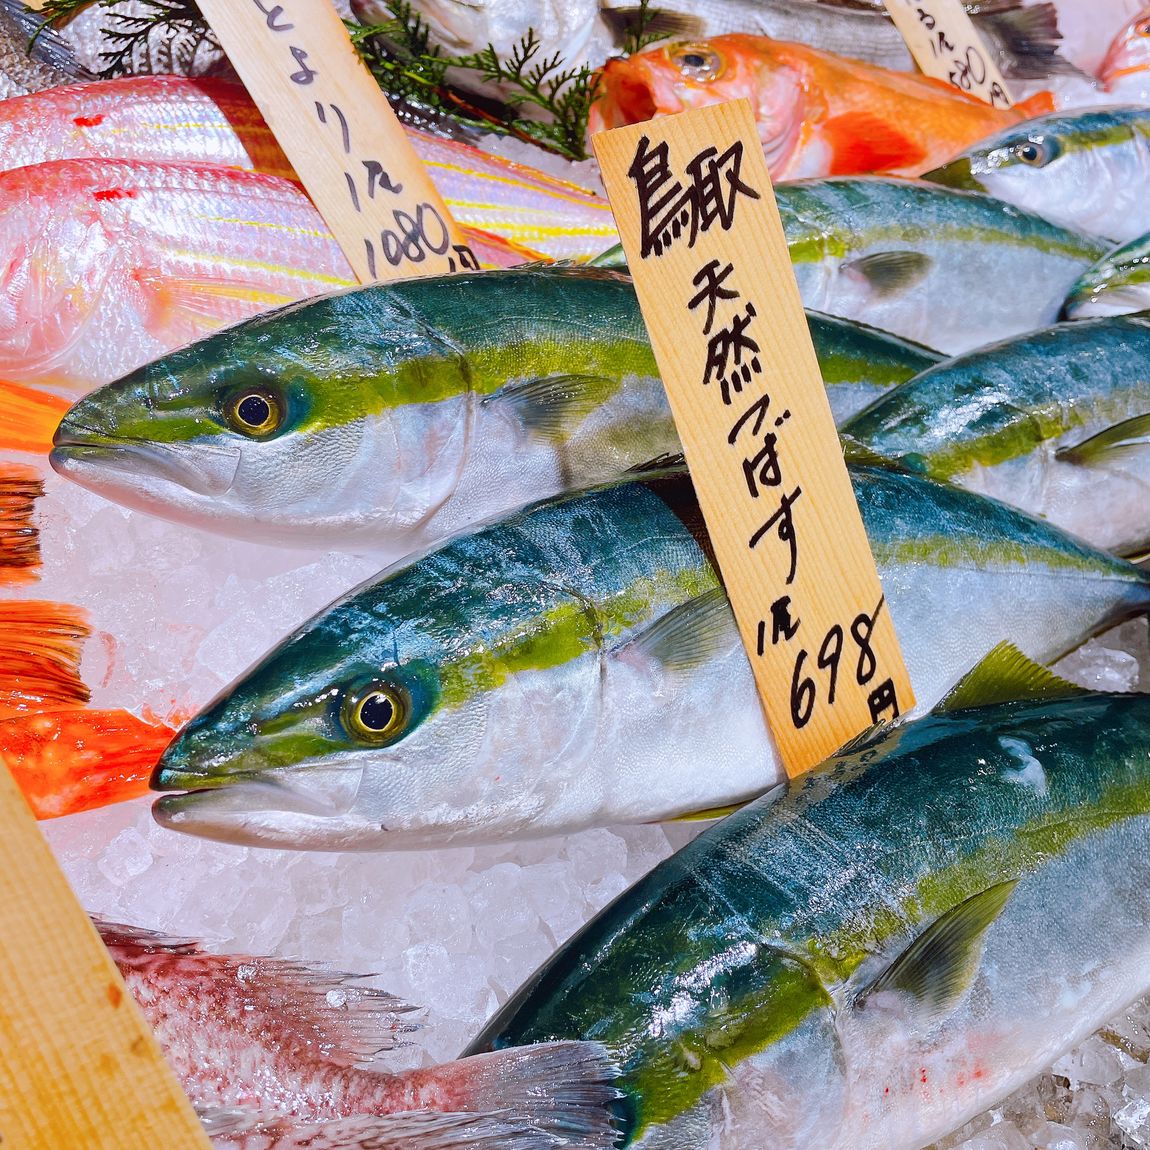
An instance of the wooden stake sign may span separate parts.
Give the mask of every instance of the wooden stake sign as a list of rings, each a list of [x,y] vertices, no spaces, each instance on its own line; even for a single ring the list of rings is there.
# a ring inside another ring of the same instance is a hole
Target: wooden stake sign
[[[894,718],[913,705],[913,696],[845,464],[800,299],[750,104],[742,99],[599,134],[593,142],[688,463],[776,745],[791,776],[809,769],[876,721]]]
[[[200,8],[305,187],[362,282],[447,273],[479,266],[382,92],[355,51],[347,31],[330,0],[200,0]]]
[[[926,75],[943,81],[996,107],[1009,108],[1013,103],[1005,80],[960,0],[882,0],[921,71]]]
[[[0,763],[0,1129],[2,1150],[159,1150],[211,1150],[209,1141],[93,926],[78,903],[7,769]]]

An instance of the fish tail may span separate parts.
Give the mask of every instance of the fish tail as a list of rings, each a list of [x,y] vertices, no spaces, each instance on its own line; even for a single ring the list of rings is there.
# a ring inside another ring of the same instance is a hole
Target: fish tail
[[[565,1142],[570,1141],[586,1148],[615,1146],[618,1133],[612,1122],[613,1103],[621,1096],[612,1083],[617,1076],[617,1068],[601,1044],[588,1042],[557,1042],[502,1050],[468,1057],[428,1073],[450,1075],[450,1089],[468,1111],[497,1113],[502,1117],[512,1115]]]
[[[64,710],[13,717],[0,722],[0,760],[8,767],[37,818],[48,819],[137,798],[147,793],[150,774],[175,731],[165,725],[148,723],[123,710]]]
[[[39,531],[31,520],[35,502],[44,492],[43,483],[38,473],[31,467],[0,467],[0,583],[31,582],[40,563]]]
[[[34,600],[13,600],[0,603],[0,719],[16,714],[81,705],[87,702],[89,694],[79,675],[81,646],[91,632],[82,609],[70,605]]]
[[[239,1110],[201,1112],[201,1120],[216,1150],[249,1150],[249,1146],[279,1150],[556,1150],[566,1144],[522,1121],[489,1115],[413,1112],[376,1117],[362,1116],[319,1123],[262,1116]]]
[[[972,16],[979,31],[992,44],[1005,78],[1040,80],[1056,74],[1080,74],[1079,70],[1058,52],[1063,38],[1058,23],[1058,13],[1055,4],[1047,2],[1026,6],[1024,0],[990,0],[981,4]]]
[[[51,450],[54,432],[70,406],[69,401],[42,391],[6,381],[0,381],[0,450],[45,453]]]

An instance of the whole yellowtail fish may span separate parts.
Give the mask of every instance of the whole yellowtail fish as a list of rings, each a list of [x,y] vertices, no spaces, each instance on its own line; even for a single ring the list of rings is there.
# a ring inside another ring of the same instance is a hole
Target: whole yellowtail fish
[[[78,158],[209,162],[256,170],[275,176],[294,178],[293,171],[255,105],[239,85],[216,80],[150,76],[71,85],[0,104],[0,171],[50,160]],[[606,199],[572,183],[464,144],[408,129],[408,135],[458,223],[492,233],[527,249],[523,258],[594,256],[618,240],[613,217]]]
[[[223,166],[99,160],[61,160],[0,173],[0,377],[19,383],[43,383],[73,391],[87,391],[200,336],[272,308],[353,283],[353,272],[316,209],[295,182]],[[524,253],[505,242],[473,232],[468,237],[481,262],[521,263]]]
[[[218,1148],[274,1150],[555,1150],[562,1145],[605,1150],[615,1141],[608,1106],[617,1094],[609,1083],[615,1070],[601,1048],[592,1043],[561,1043],[393,1073],[359,1065],[392,1048],[415,1027],[404,1020],[413,1008],[338,971],[259,956],[209,954],[187,940],[176,940],[133,927],[97,921],[101,937]]]

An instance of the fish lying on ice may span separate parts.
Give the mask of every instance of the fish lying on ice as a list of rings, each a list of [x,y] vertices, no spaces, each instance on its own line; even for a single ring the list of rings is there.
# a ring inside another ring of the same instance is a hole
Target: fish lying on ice
[[[326,968],[245,955],[213,955],[185,940],[173,940],[136,928],[97,921],[102,939],[182,1085],[220,1146],[274,1150],[403,1150],[463,1150],[554,1150],[569,1145],[606,1150],[613,1142],[608,1105],[614,1098],[612,1064],[594,1043],[560,1043],[537,1049],[452,1062],[432,1068],[391,1073],[359,1064],[392,1047],[413,1027],[403,1019],[413,1008],[348,976]]]
[[[1108,253],[1082,275],[1069,294],[1064,304],[1063,313],[1066,319],[1080,319],[1136,313],[1150,309],[1150,232]]]
[[[64,158],[224,164],[291,179],[296,175],[244,88],[225,81],[149,75],[70,85],[21,99],[0,102],[0,171]],[[455,141],[443,139],[409,128],[407,134],[456,220],[522,247],[524,260],[543,254],[558,259],[595,255],[619,239],[606,198],[538,170]]]
[[[772,180],[874,173],[913,176],[941,165],[963,149],[1030,116],[1054,110],[1049,92],[1011,108],[993,107],[938,81],[876,67],[798,44],[733,33],[707,41],[659,44],[640,53],[608,61],[601,75],[600,95],[592,107],[589,129],[593,133],[738,98],[750,98]]]
[[[279,305],[354,283],[354,274],[317,211],[296,183],[224,166],[95,160],[61,160],[0,173],[0,252],[5,260],[0,286],[0,378],[85,392],[206,333]],[[500,240],[472,231],[468,235],[480,260],[514,264],[524,253]]]
[[[1150,698],[1144,695],[1080,695],[1034,670],[1020,688],[1039,698],[971,707],[981,695],[1000,700],[1018,692],[999,675],[971,684],[962,705],[858,742],[817,769],[711,827],[600,913],[519,989],[469,1049],[473,1051],[594,1035],[620,1062],[622,1146],[647,1149],[730,1150],[817,1146],[826,1150],[916,1150],[994,1105],[1150,988]]]
[[[155,362],[81,400],[59,425],[51,463],[63,475],[123,503],[211,529],[274,542],[376,548],[398,557],[467,525],[543,497],[618,478],[631,468],[680,448],[633,286],[625,277],[595,269],[538,268],[406,281],[327,296],[241,324]],[[937,354],[850,322],[810,314],[810,328],[834,410],[844,415],[938,360]]]
[[[1124,243],[1150,231],[1150,197],[1147,193],[1147,174],[1150,170],[1150,105],[1090,109],[1039,117],[990,137],[923,178],[949,186],[984,192],[1068,228]]]
[[[1099,547],[1127,554],[1141,553],[1150,546],[1150,315],[1065,323],[945,361],[890,392],[841,427],[848,457],[883,458],[902,468],[995,497],[1060,526]]]
[[[350,850],[421,848],[531,837],[595,826],[659,820],[745,801],[779,781],[780,768],[689,481],[683,473],[546,502],[462,536],[371,579],[302,626],[186,726],[163,755],[152,785],[173,792],[154,806],[163,826],[229,841],[297,849]],[[1150,609],[1150,575],[1002,504],[907,474],[855,469],[853,483],[886,596],[874,609],[890,611],[920,708],[931,706],[978,659],[1004,638],[1041,661],[1056,658],[1108,623]]]

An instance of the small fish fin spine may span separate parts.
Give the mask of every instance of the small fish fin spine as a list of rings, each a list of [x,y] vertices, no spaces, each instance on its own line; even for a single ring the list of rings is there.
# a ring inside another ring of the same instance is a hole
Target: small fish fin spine
[[[691,16],[685,13],[662,10],[655,6],[645,11],[637,5],[631,6],[605,4],[601,7],[600,14],[615,43],[621,45],[641,27],[644,36],[659,39],[684,39],[697,40],[705,38],[707,31],[706,21],[700,17]]]
[[[82,643],[91,633],[84,612],[78,607],[42,600],[13,600],[0,603],[0,719],[17,714],[72,707],[88,702],[89,693],[79,674]]]
[[[31,56],[56,69],[70,79],[77,81],[92,81],[97,79],[91,72],[81,65],[69,44],[53,28],[42,26],[50,22],[41,18],[20,0],[0,0],[0,4],[6,13],[27,36],[30,41],[35,36],[35,42],[31,50]]]
[[[44,454],[51,450],[54,432],[71,405],[67,400],[35,389],[0,380],[0,450]]]
[[[383,1116],[363,1116],[316,1123],[310,1123],[238,1110],[200,1110],[200,1118],[216,1150],[244,1150],[273,1147],[277,1150],[551,1150],[564,1144],[530,1125],[501,1114],[484,1114],[409,1112]]]
[[[833,156],[829,176],[878,173],[921,167],[928,155],[924,147],[881,118],[870,113],[859,111],[832,118],[822,125],[820,132],[831,146]]]
[[[1030,119],[1052,113],[1056,110],[1055,98],[1052,92],[1042,91],[1014,105],[1012,110],[1017,113],[1020,120]]]
[[[147,795],[151,773],[175,731],[161,724],[150,724],[123,710],[77,710],[55,710],[40,714],[18,715],[0,722],[0,760],[8,767],[37,818],[46,819],[93,809]]]
[[[944,714],[1001,703],[1019,701],[1048,701],[1086,696],[1092,693],[1061,678],[1048,669],[1032,661],[1011,643],[1004,641],[998,644],[969,672],[957,684],[934,709],[933,714]]]
[[[603,1045],[591,1042],[553,1042],[474,1055],[438,1069],[451,1077],[450,1087],[470,1113],[498,1112],[505,1117],[511,1115],[566,1143],[571,1141],[585,1150],[605,1150],[616,1145],[617,1132],[612,1121],[612,1107],[621,1095],[613,1084],[619,1070]]]
[[[32,520],[36,501],[44,492],[43,482],[38,472],[32,468],[19,466],[1,466],[0,471],[0,583],[25,583],[33,580],[40,565],[39,531]]]
[[[354,975],[323,965],[259,956],[205,953],[197,942],[97,919],[95,923],[114,961],[126,979],[134,969],[162,969],[164,963],[178,959],[182,962],[171,981],[195,990],[198,984],[207,995],[216,987],[242,985],[246,1012],[236,1025],[253,1027],[255,1041],[265,1042],[264,1031],[268,1017],[278,1018],[276,1043],[287,1048],[294,1047],[335,1067],[348,1068],[367,1061],[382,1051],[393,1049],[419,1025],[405,1016],[417,1009],[389,993],[363,984],[364,976]],[[196,959],[195,966],[186,964],[189,957]]]

